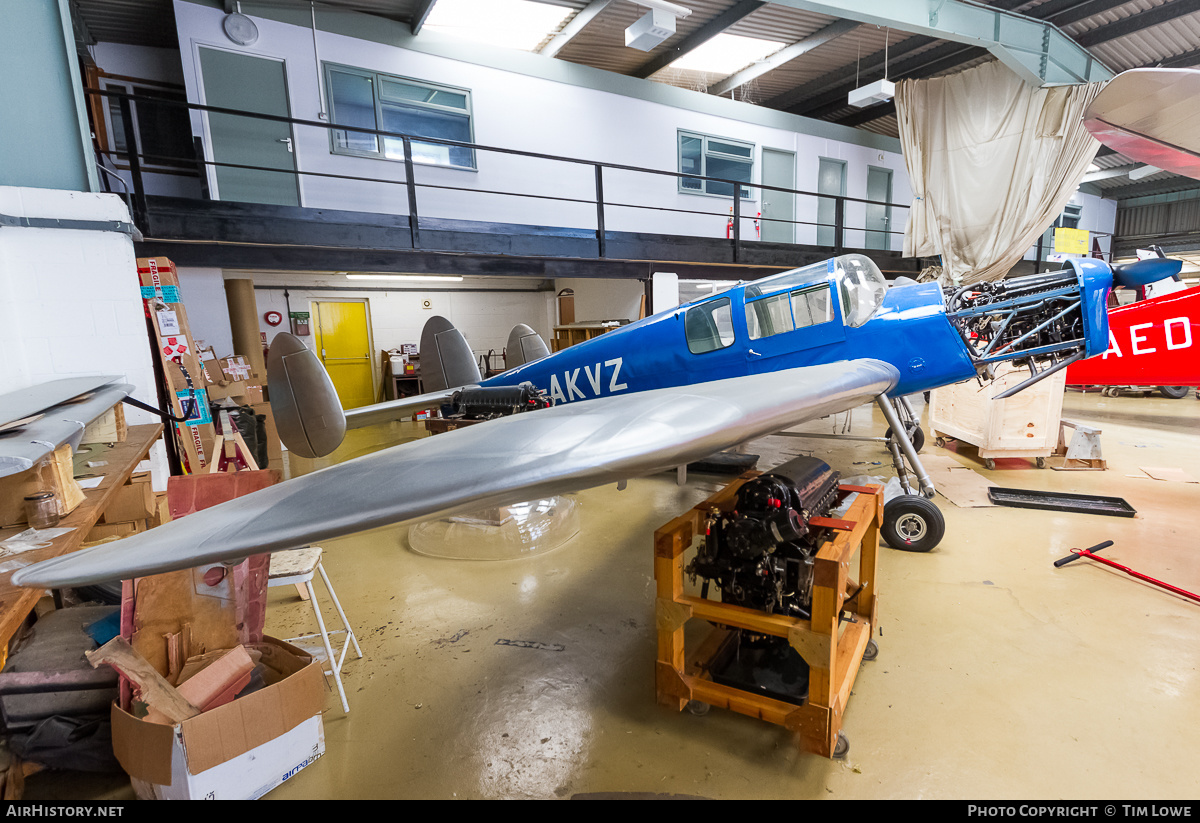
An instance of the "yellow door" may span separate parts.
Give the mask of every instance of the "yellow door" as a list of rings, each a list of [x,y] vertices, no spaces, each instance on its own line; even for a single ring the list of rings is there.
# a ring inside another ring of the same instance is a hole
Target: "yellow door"
[[[317,353],[330,376],[343,407],[347,409],[370,405],[375,398],[367,308],[366,302],[313,302],[314,332]]]

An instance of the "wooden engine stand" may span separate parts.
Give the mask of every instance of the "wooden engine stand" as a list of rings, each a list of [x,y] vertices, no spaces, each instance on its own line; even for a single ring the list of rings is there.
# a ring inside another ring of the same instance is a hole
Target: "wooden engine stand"
[[[732,510],[739,486],[762,472],[747,472],[719,492],[655,532],[656,619],[658,638],[656,693],[659,702],[681,711],[691,701],[727,709],[780,725],[798,734],[801,749],[826,757],[841,756],[848,745],[841,731],[842,719],[857,672],[877,622],[877,556],[884,501],[882,487],[840,485],[842,493],[859,492],[843,519],[813,518],[809,525],[832,528],[834,536],[821,545],[815,557],[811,620],[776,615],[684,594],[684,556],[697,537],[702,537],[709,514]],[[755,633],[783,637],[809,666],[808,698],[800,705],[714,682],[708,670],[720,647],[734,634],[723,627],[735,627]],[[690,654],[685,647],[684,627],[692,619],[708,620],[712,629]],[[859,554],[859,584],[848,576],[854,554]]]

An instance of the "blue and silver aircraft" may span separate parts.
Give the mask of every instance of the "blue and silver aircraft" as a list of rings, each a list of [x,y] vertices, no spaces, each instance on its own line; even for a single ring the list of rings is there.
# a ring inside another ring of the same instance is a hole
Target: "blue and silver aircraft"
[[[292,452],[308,458],[327,455],[342,441],[346,428],[405,417],[420,408],[487,418],[482,422],[333,465],[127,538],[27,567],[12,577],[19,586],[58,587],[141,576],[308,545],[330,538],[404,521],[437,517],[585,489],[687,464],[739,444],[873,401],[888,420],[891,456],[909,493],[888,503],[883,535],[899,547],[941,530],[933,487],[912,443],[919,430],[903,396],[985,375],[1000,361],[1018,361],[1032,373],[1014,392],[1108,346],[1106,299],[1114,280],[1128,286],[1160,278],[1155,259],[1113,269],[1099,259],[1074,258],[1060,271],[951,289],[901,278],[889,284],[869,257],[850,254],[727,289],[552,354],[528,327],[515,328],[508,354],[521,364],[482,380],[464,338],[444,320],[433,320],[423,334],[421,357],[427,394],[343,412],[320,361],[297,338],[281,333],[271,344],[268,384],[280,434]],[[902,455],[916,475],[916,490],[908,482]]]

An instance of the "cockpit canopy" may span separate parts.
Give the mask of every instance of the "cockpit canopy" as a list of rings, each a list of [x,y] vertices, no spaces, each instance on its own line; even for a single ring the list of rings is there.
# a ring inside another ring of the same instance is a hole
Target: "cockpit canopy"
[[[759,298],[771,295],[777,298],[784,292],[809,293],[811,288],[826,283],[832,273],[842,309],[843,322],[850,327],[858,327],[866,323],[882,303],[887,289],[887,282],[874,262],[868,257],[858,254],[847,254],[825,261],[778,274],[755,282],[746,286],[745,299],[748,305]]]

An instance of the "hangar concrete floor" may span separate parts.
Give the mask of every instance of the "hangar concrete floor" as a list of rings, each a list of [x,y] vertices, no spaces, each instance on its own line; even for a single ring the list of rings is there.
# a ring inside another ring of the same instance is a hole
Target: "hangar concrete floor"
[[[274,799],[431,798],[564,798],[650,794],[725,799],[766,798],[1195,798],[1200,737],[1200,606],[1087,560],[1057,570],[1050,564],[1070,550],[1113,539],[1107,557],[1190,590],[1200,591],[1200,484],[1129,478],[1143,466],[1172,466],[1200,477],[1200,401],[1067,393],[1063,417],[1101,428],[1107,472],[1040,471],[1028,460],[1003,459],[988,473],[971,449],[941,450],[1004,486],[1122,496],[1139,511],[1134,519],[1001,508],[958,508],[939,496],[948,536],[928,555],[881,549],[879,659],[863,664],[844,718],[850,753],[840,761],[802,754],[783,728],[715,708],[703,717],[659,707],[654,696],[655,631],[652,531],[723,485],[728,478],[693,474],[684,488],[669,474],[580,493],[582,531],[566,545],[540,556],[498,562],[434,559],[410,552],[401,526],[325,543],[325,563],[366,653],[344,667],[350,714],[330,690],[324,720],[326,755],[267,796]],[[751,444],[764,470],[797,453],[815,453],[847,476],[888,458],[878,443],[773,437]],[[124,781],[42,773],[27,782],[30,799],[132,797]],[[267,632],[287,637],[310,629],[310,613],[290,589],[271,589]],[[359,431],[334,457],[343,460],[413,431],[410,423]],[[854,434],[881,434],[886,424],[870,405],[853,412]],[[828,419],[804,428],[831,431]]]

